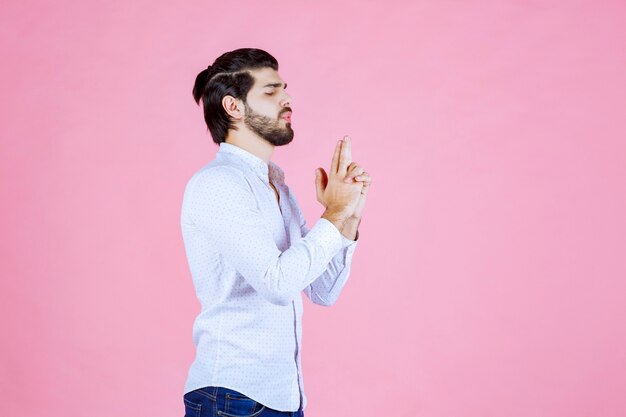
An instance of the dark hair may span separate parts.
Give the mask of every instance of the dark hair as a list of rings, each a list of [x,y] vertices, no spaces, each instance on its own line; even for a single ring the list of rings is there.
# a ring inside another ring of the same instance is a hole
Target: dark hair
[[[216,59],[214,63],[197,75],[193,88],[193,97],[198,105],[202,98],[205,122],[214,142],[218,145],[225,141],[229,129],[237,129],[222,105],[223,96],[229,95],[242,100],[245,104],[247,95],[254,83],[254,79],[249,70],[268,67],[278,70],[278,62],[274,57],[264,50],[252,48],[241,48],[223,54]]]

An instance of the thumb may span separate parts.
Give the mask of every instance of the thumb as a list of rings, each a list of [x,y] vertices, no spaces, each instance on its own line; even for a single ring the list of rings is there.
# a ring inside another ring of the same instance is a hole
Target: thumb
[[[323,168],[319,168],[315,170],[315,182],[317,197],[320,198],[325,188],[323,182]]]

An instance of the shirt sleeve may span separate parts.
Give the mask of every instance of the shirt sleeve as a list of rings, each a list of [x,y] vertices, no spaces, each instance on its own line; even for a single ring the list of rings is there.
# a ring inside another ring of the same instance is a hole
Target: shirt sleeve
[[[304,289],[305,294],[313,303],[324,306],[331,306],[336,302],[349,276],[353,254],[356,248],[359,237],[358,229],[354,242],[341,234],[342,245],[341,249],[331,260],[322,274],[315,279],[311,284]],[[305,218],[298,206],[297,201],[294,205],[298,218],[303,238],[307,237],[311,231],[307,227]],[[291,198],[295,201],[295,197],[290,193]]]
[[[279,305],[288,305],[298,294],[323,273],[331,259],[343,248],[342,235],[333,223],[321,217],[305,238],[293,243],[288,249],[282,252],[278,249],[261,211],[259,209],[252,189],[242,172],[235,168],[226,166],[209,167],[196,175],[191,182],[188,206],[191,220],[209,242],[240,275],[262,296],[270,302]]]

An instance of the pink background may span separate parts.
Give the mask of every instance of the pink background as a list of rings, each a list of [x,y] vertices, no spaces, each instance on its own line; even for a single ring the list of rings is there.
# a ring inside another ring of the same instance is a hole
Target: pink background
[[[346,133],[353,137],[353,157],[372,174],[373,182],[350,279],[338,303],[330,309],[305,303],[303,361],[308,417],[352,416],[509,417],[523,416],[614,417],[626,415],[626,8],[623,2],[454,1],[236,2],[72,1],[40,2],[13,0],[0,5],[1,107],[0,116],[1,274],[0,416],[183,416],[182,389],[193,356],[192,323],[200,307],[194,294],[178,221],[185,182],[217,152],[190,93],[196,74],[223,52],[241,47],[260,47],[275,55],[293,99],[295,142],[274,152],[274,161],[281,165],[311,225],[323,213],[314,193],[314,168],[329,166],[334,142]]]

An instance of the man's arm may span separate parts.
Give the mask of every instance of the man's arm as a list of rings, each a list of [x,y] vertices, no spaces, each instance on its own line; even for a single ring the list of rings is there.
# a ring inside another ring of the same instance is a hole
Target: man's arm
[[[359,236],[358,227],[360,219],[350,219],[345,222],[341,231],[342,248],[332,259],[327,266],[326,270],[309,285],[304,290],[305,294],[313,303],[324,306],[331,306],[336,302],[348,278],[350,272],[352,256],[356,248]],[[306,225],[306,221],[296,202],[294,206],[300,223],[301,233],[303,237],[307,237],[310,231]],[[354,240],[350,238],[354,236]]]
[[[210,245],[224,257],[226,261],[238,271],[259,294],[274,304],[287,305],[303,290],[323,273],[331,260],[342,248],[342,235],[335,225],[326,219],[320,218],[306,237],[295,242],[283,253],[279,250],[267,225],[267,221],[259,210],[253,192],[243,174],[235,168],[226,166],[215,166],[207,169],[198,174],[189,185],[186,207],[194,224],[206,238]]]

